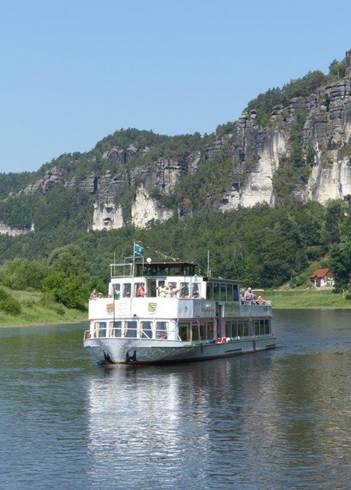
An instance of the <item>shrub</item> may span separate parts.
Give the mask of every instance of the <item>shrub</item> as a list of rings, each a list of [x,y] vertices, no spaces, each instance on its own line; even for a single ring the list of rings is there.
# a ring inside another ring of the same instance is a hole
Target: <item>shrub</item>
[[[89,289],[85,287],[83,281],[75,276],[65,274],[61,272],[52,270],[47,276],[44,282],[44,288],[49,291],[54,295],[55,300],[69,308],[75,308],[85,310],[89,291]]]
[[[1,267],[0,274],[1,283],[13,289],[29,289],[27,288],[41,289],[42,283],[48,272],[48,266],[43,261],[23,259],[17,258],[6,263]]]
[[[21,306],[19,302],[9,294],[2,288],[0,288],[0,310],[4,311],[6,313],[14,315],[19,315],[21,312]]]

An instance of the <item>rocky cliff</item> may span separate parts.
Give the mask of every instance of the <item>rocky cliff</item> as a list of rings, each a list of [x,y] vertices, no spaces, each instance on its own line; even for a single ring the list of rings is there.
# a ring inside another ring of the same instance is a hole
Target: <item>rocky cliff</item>
[[[279,171],[284,169],[291,159],[294,145],[299,144],[301,149],[299,162],[295,162],[297,171],[300,167],[300,177],[304,177],[292,187],[293,199],[303,201],[314,200],[324,204],[331,199],[341,199],[351,195],[351,54],[349,51],[346,55],[346,68],[345,75],[341,80],[321,86],[313,93],[305,97],[295,97],[290,100],[288,105],[273,107],[267,124],[263,127],[258,123],[256,111],[244,112],[239,120],[234,123],[229,137],[233,161],[233,168],[237,178],[233,180],[223,197],[221,207],[223,211],[235,209],[240,205],[247,207],[264,202],[273,206],[277,201],[279,191],[275,177]],[[300,118],[300,141],[293,140],[292,134]]]
[[[0,202],[0,234],[25,232],[36,217],[39,201],[34,196],[46,196],[48,204],[54,190],[70,191],[84,197],[90,230],[104,230],[117,229],[129,223],[144,229],[156,221],[165,221],[174,216],[186,216],[199,206],[207,206],[226,212],[263,203],[273,206],[292,200],[303,202],[314,200],[324,204],[331,199],[344,199],[351,195],[351,50],[342,62],[331,65],[331,72],[327,76],[316,71],[279,89],[273,89],[250,103],[237,121],[218,127],[215,133],[202,137],[198,134],[188,136],[170,137],[135,130],[119,131],[99,142],[91,152],[63,155],[33,174],[22,188],[8,186],[8,192]],[[27,229],[17,222],[10,208],[27,199],[29,204],[23,207],[25,213],[28,208]]]

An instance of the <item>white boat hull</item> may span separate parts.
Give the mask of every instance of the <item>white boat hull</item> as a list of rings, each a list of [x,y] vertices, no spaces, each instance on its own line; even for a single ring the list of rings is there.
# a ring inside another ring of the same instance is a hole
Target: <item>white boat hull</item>
[[[275,336],[269,335],[254,338],[250,337],[232,340],[226,343],[197,343],[162,340],[157,340],[147,341],[147,346],[144,339],[118,338],[102,338],[104,337],[84,339],[84,347],[88,349],[98,363],[104,362],[115,363],[131,363],[135,364],[176,362],[208,359],[233,356],[239,354],[270,349],[274,348],[276,344]]]

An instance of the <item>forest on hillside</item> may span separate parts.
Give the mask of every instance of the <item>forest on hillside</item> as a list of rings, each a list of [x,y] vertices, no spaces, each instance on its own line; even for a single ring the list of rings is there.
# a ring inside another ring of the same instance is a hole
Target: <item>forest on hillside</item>
[[[51,295],[55,300],[71,308],[86,308],[89,292],[94,288],[104,292],[109,275],[109,267],[115,256],[118,261],[131,254],[133,241],[137,240],[145,246],[147,255],[159,259],[167,255],[176,259],[190,260],[199,264],[199,273],[206,274],[207,260],[207,251],[210,251],[212,276],[239,279],[243,286],[264,287],[278,287],[287,282],[292,286],[302,286],[307,279],[303,274],[310,263],[332,269],[336,279],[336,290],[348,290],[351,282],[351,207],[349,201],[331,201],[327,207],[314,203],[273,208],[261,205],[251,209],[240,209],[234,213],[199,212],[195,216],[180,220],[173,219],[165,223],[156,224],[150,229],[142,230],[129,226],[111,232],[78,232],[65,235],[62,228],[53,233],[44,232],[15,238],[0,236],[0,253],[2,264],[0,268],[0,283],[13,289],[37,289]]]

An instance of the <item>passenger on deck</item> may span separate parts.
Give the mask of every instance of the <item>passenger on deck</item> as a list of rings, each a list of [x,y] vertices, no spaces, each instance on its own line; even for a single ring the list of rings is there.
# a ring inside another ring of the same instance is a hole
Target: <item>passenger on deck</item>
[[[145,296],[145,292],[143,284],[139,284],[139,285],[136,291],[136,296],[139,297],[143,297]]]
[[[244,295],[244,299],[246,302],[250,302],[255,300],[255,296],[253,292],[251,287],[248,287]]]
[[[164,298],[166,298],[168,294],[168,289],[165,285],[161,285],[157,287],[159,297]]]
[[[167,296],[172,298],[176,296],[177,292],[181,291],[180,290],[180,288],[176,289],[178,288],[174,287],[171,283],[168,283],[167,288]]]
[[[256,301],[257,304],[260,305],[264,305],[266,304],[266,300],[265,300],[260,296],[259,295]]]
[[[90,299],[97,299],[97,294],[96,289],[93,289],[93,290],[90,296]]]

